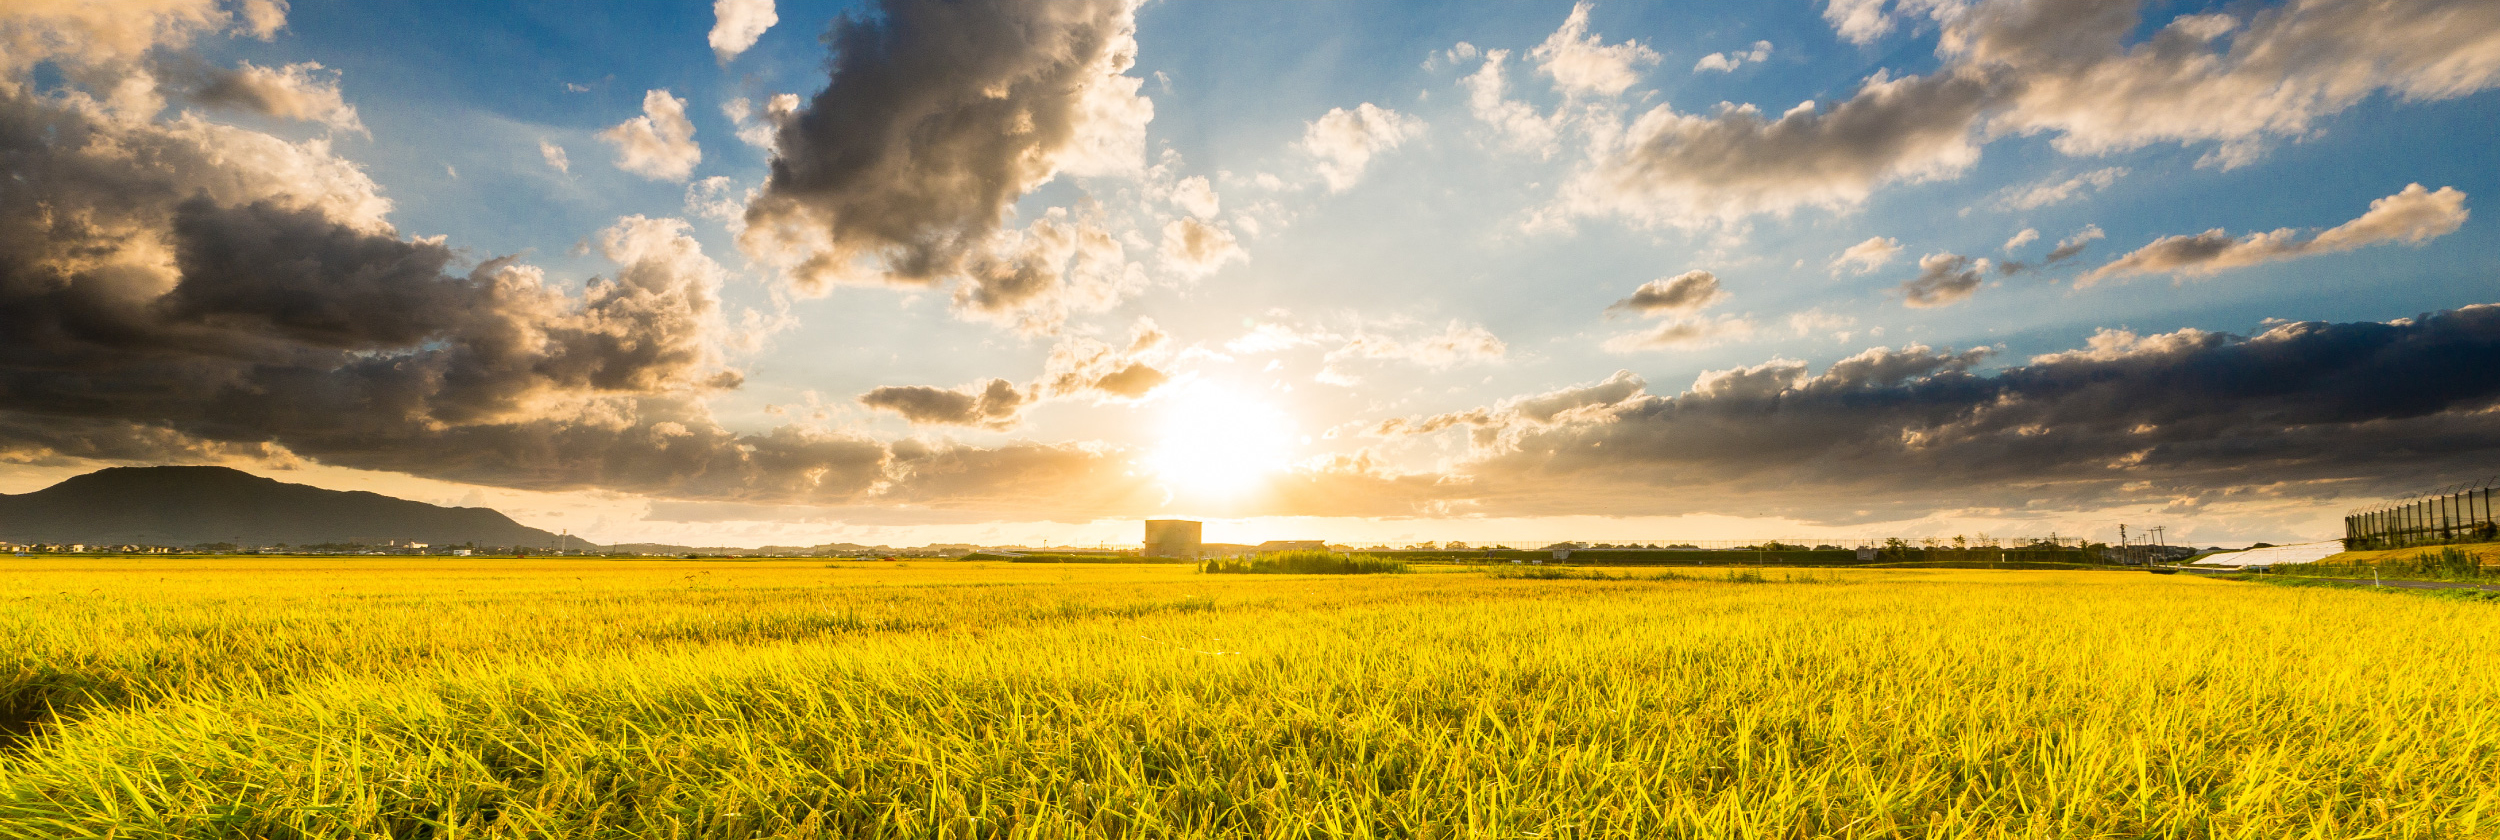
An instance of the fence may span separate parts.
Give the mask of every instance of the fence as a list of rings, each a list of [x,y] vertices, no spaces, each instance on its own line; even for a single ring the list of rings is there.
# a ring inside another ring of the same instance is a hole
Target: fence
[[[2405,497],[2379,506],[2354,511],[2345,518],[2346,530],[2345,545],[2348,550],[2376,550],[2460,542],[2492,541],[2500,536],[2494,513],[2495,488],[2500,488],[2500,476],[2475,482],[2464,482]]]

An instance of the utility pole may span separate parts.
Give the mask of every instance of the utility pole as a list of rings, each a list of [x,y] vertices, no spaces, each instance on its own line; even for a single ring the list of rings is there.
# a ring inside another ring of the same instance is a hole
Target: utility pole
[[[2166,555],[2166,543],[2163,538],[2165,531],[2165,527],[2157,526],[2151,529],[2154,535],[2153,544],[2158,548],[2156,553]]]
[[[2119,528],[2121,540],[2121,551],[2119,557],[2121,563],[2126,564],[2130,558],[2131,552],[2129,549],[2127,529],[2126,525],[2120,523]]]

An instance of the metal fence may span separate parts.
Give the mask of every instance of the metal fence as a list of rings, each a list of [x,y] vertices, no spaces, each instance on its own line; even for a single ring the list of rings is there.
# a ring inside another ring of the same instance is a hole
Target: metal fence
[[[2346,530],[2345,543],[2347,550],[2375,550],[2450,543],[2500,540],[2500,520],[2494,516],[2494,491],[2500,488],[2500,476],[2472,482],[2464,482],[2405,497],[2374,507],[2356,510],[2345,518]]]

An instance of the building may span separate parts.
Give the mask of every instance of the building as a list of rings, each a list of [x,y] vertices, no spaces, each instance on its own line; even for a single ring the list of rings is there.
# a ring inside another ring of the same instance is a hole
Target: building
[[[1289,551],[1326,551],[1330,550],[1324,540],[1271,540],[1260,544],[1253,550],[1262,553]]]
[[[1197,559],[1203,555],[1202,536],[1202,523],[1188,520],[1146,520],[1143,555]]]

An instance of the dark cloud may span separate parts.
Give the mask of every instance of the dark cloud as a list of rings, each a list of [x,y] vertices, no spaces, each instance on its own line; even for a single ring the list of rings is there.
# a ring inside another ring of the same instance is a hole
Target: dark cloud
[[[1709,271],[1696,269],[1670,278],[1656,279],[1642,285],[1632,295],[1609,306],[1609,311],[1624,311],[1645,315],[1694,312],[1724,300],[1729,296],[1720,286],[1718,278]]]
[[[1937,307],[1957,303],[1970,297],[1983,282],[1992,261],[1985,258],[1974,258],[1948,253],[1929,254],[1920,260],[1921,274],[1899,286],[1906,305],[1915,308]]]
[[[843,15],[825,36],[834,51],[829,86],[780,123],[769,179],[748,209],[742,243],[750,252],[785,266],[803,291],[850,279],[932,283],[961,274],[967,262],[987,251],[1012,203],[1057,174],[1118,171],[1139,165],[1143,125],[1151,116],[1151,103],[1135,94],[1142,80],[1120,75],[1134,63],[1134,9],[1131,0],[1093,0],[1046,4],[994,0],[954,3],[931,0],[883,0],[873,15]]]
[[[1408,497],[1413,504],[1460,501],[1505,513],[1663,514],[1697,512],[1793,515],[1826,522],[1919,515],[1941,506],[2008,512],[2231,497],[2309,498],[2366,497],[2422,483],[2425,475],[2491,471],[2500,455],[2500,305],[2480,305],[2388,323],[2290,323],[2248,337],[2191,330],[2148,336],[2104,330],[2083,350],[2047,355],[1992,373],[1973,372],[1986,351],[1941,351],[1919,346],[1871,350],[1812,375],[1802,363],[1780,362],[1706,375],[1680,396],[1648,395],[1637,378],[1621,373],[1605,385],[1394,427],[1392,433],[1469,425],[1477,454],[1454,469],[1441,490]]]
[[[984,384],[952,390],[923,386],[885,386],[874,389],[858,398],[861,403],[871,408],[896,412],[914,424],[1004,427],[1015,424],[1029,398],[1007,380],[994,378]]]

